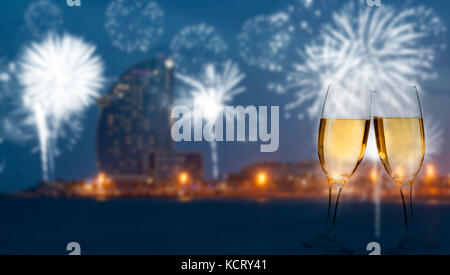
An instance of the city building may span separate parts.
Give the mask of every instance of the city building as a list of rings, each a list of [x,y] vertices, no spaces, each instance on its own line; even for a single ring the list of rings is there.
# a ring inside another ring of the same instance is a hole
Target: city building
[[[203,156],[198,153],[181,153],[173,151],[173,142],[171,136],[171,128],[170,109],[172,104],[174,75],[174,64],[172,59],[165,56],[160,56],[137,64],[120,76],[119,80],[112,86],[108,94],[99,99],[100,114],[98,122],[97,139],[97,154],[99,171],[106,174],[118,183],[138,184],[143,182],[151,184],[176,180],[181,172],[189,173],[190,177],[196,181],[203,180],[202,170]]]
[[[182,173],[187,173],[191,179],[200,180],[203,178],[203,155],[200,153],[182,153],[172,152],[170,153],[159,153],[157,154],[151,153],[150,158],[151,161],[149,166],[150,170],[155,177],[155,178],[163,180],[171,180],[178,177]]]

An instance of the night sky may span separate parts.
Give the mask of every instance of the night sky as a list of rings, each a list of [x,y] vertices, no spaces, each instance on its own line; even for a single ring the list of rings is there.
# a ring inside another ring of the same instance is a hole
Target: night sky
[[[272,13],[286,8],[293,0],[161,0],[157,1],[165,11],[164,33],[159,43],[145,53],[128,54],[119,50],[112,45],[108,35],[104,28],[105,10],[110,0],[82,0],[82,7],[67,7],[64,0],[52,1],[62,9],[64,19],[63,30],[71,34],[81,36],[87,41],[97,46],[97,52],[105,61],[106,75],[111,78],[117,77],[132,65],[161,53],[170,55],[169,44],[174,35],[184,26],[203,22],[214,26],[226,41],[229,48],[229,58],[237,62],[246,76],[243,85],[247,88],[247,92],[237,96],[231,104],[236,105],[276,105],[283,106],[292,98],[278,95],[267,89],[267,79],[278,80],[281,76],[246,65],[239,56],[236,37],[245,21],[255,15]],[[219,143],[219,160],[221,173],[239,170],[242,166],[260,161],[289,161],[316,160],[315,133],[318,121],[308,119],[298,120],[294,117],[288,120],[280,117],[280,147],[276,153],[259,153],[259,143]],[[8,192],[17,191],[35,185],[41,178],[39,154],[35,149],[38,145],[35,140],[19,143],[6,139],[0,146],[0,161],[3,157],[6,162],[5,170],[0,175],[0,192]],[[97,172],[95,150],[98,107],[94,105],[85,113],[82,136],[72,150],[68,150],[64,143],[60,144],[61,154],[56,160],[55,178],[61,178],[67,180],[94,177]],[[0,4],[0,55],[12,61],[20,54],[23,47],[31,40],[24,27],[24,13],[31,0],[2,0]],[[438,78],[420,84],[428,91],[422,98],[425,114],[431,114],[434,118],[439,119],[446,139],[450,130],[450,107],[449,79],[450,73],[450,50],[448,46],[435,63],[435,70],[438,74]],[[432,8],[445,23],[450,27],[450,1],[444,0],[413,1],[413,4],[423,3]],[[205,158],[205,176],[210,177],[209,147],[207,143],[177,144],[177,149],[185,151],[203,151]],[[446,140],[440,155],[434,159],[443,175],[450,172],[449,142]],[[296,42],[300,48],[307,42],[297,38]],[[111,86],[106,86],[101,93],[106,93]],[[396,6],[400,1],[386,1],[382,2],[396,2]],[[307,103],[301,107],[307,108]]]

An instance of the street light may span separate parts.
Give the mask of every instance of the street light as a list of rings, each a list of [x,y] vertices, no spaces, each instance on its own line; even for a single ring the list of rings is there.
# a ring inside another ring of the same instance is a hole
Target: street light
[[[374,168],[370,171],[370,175],[369,177],[370,181],[374,184],[378,181],[378,174],[376,169]]]
[[[97,184],[101,186],[105,183],[106,179],[106,175],[103,172],[99,173],[99,174],[97,178]]]
[[[187,172],[184,172],[180,173],[180,174],[178,178],[180,184],[182,185],[186,185],[189,179],[189,174]]]
[[[264,172],[259,172],[257,175],[256,180],[256,184],[257,182],[258,186],[262,187],[266,186],[268,180],[267,179],[267,174]]]
[[[436,170],[434,166],[435,165],[429,164],[428,164],[426,168],[426,175],[427,179],[432,180],[434,179],[436,174]]]

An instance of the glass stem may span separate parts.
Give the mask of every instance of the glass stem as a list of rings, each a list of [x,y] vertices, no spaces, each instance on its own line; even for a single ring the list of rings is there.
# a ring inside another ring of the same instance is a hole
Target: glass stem
[[[337,211],[339,203],[340,196],[342,191],[342,187],[343,186],[339,187],[339,190],[338,195],[336,201],[336,205],[335,205],[333,221],[332,231],[336,230],[335,229],[336,221]]]
[[[400,192],[402,200],[403,209],[404,215],[405,228],[408,233],[408,224],[407,211],[405,203],[405,201],[402,189],[400,186]]]
[[[332,190],[332,186],[333,185],[329,184],[329,188],[328,205],[328,210],[326,224],[329,225],[331,206]]]
[[[415,224],[413,212],[413,184],[410,184],[410,202],[409,200],[410,208],[410,215],[411,225],[412,223],[413,227],[415,227],[414,224]]]

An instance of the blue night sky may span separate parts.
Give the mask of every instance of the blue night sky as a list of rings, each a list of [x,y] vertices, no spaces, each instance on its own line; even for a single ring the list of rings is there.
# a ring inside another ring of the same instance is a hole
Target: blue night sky
[[[244,82],[247,92],[237,96],[231,104],[236,105],[277,105],[284,106],[290,98],[268,90],[266,79],[277,80],[280,76],[245,64],[238,54],[237,34],[246,20],[260,14],[270,14],[284,9],[295,0],[161,0],[157,1],[165,11],[164,33],[159,43],[145,53],[138,52],[130,54],[121,51],[113,46],[103,26],[105,18],[105,11],[110,0],[82,0],[82,7],[67,7],[64,0],[52,0],[62,10],[64,19],[63,30],[73,35],[82,36],[86,41],[97,45],[97,53],[104,59],[107,77],[116,77],[133,65],[161,53],[170,55],[169,44],[174,35],[185,26],[204,22],[215,26],[228,45],[229,58],[237,62],[246,75]],[[317,121],[313,121],[307,118],[300,120],[293,118],[288,120],[280,117],[280,147],[276,153],[259,153],[259,143],[219,143],[219,158],[221,173],[239,170],[242,166],[259,161],[287,161],[316,160],[315,135]],[[61,155],[56,158],[55,177],[68,180],[92,177],[97,173],[95,149],[98,108],[93,104],[84,116],[82,136],[71,151],[61,142]],[[0,177],[0,192],[11,192],[35,185],[41,178],[39,153],[32,150],[37,147],[37,142],[33,140],[21,144],[6,139],[0,146],[0,160],[4,158],[6,166]],[[450,51],[448,47],[435,63],[435,71],[439,74],[438,78],[421,84],[429,92],[422,98],[425,112],[440,120],[441,125],[444,129],[445,142],[440,155],[435,158],[441,172],[450,173],[449,143],[446,139],[450,128],[450,111],[448,107],[450,102],[449,83]],[[24,27],[24,13],[31,0],[1,0],[0,5],[0,55],[12,61],[20,54],[22,48],[31,40]],[[446,0],[420,1],[412,1],[413,5],[422,3],[433,9],[446,25],[450,27],[450,1]],[[205,175],[210,176],[209,147],[207,143],[177,145],[178,149],[188,151],[203,151],[205,158]],[[300,49],[307,40],[300,38],[295,40]],[[383,3],[395,2],[398,6],[402,1],[390,1],[384,0]],[[102,93],[107,93],[109,86],[103,89]],[[299,108],[307,108],[306,104]]]

